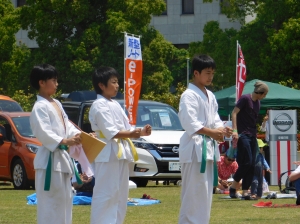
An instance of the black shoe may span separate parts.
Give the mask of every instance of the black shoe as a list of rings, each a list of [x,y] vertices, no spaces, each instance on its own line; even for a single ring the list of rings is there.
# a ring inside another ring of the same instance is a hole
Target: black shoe
[[[297,195],[296,205],[300,205],[300,194]]]
[[[237,194],[236,193],[236,189],[230,187],[229,190],[229,196],[232,198],[238,198]]]
[[[249,195],[242,196],[242,199],[247,200],[256,200],[258,199],[250,196],[250,195]]]

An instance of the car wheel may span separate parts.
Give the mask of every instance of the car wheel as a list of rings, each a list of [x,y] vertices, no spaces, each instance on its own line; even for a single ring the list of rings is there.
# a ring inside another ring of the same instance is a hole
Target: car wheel
[[[11,173],[12,179],[13,184],[15,189],[26,189],[30,188],[30,185],[28,183],[28,181],[26,171],[23,163],[21,159],[17,159],[13,164]]]
[[[130,179],[138,186],[136,187],[146,187],[148,182],[148,180],[147,179],[139,178],[134,178]]]

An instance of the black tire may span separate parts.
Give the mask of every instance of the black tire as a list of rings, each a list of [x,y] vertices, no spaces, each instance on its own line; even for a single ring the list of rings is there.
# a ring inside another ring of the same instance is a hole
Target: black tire
[[[12,181],[15,189],[29,189],[30,187],[26,172],[24,165],[21,159],[18,159],[14,161],[11,171]]]
[[[137,186],[138,187],[146,187],[148,182],[148,179],[140,178],[133,178],[131,179]]]

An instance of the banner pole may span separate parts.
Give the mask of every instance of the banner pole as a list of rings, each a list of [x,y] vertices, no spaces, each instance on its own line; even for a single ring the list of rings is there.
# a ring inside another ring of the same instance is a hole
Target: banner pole
[[[238,41],[237,39],[236,50],[236,97],[235,102],[237,102],[238,88],[238,82],[237,75],[238,69],[237,71],[238,65]]]
[[[127,43],[126,41],[127,37],[126,39],[127,34],[128,33],[124,32],[124,104],[123,108],[124,106],[124,112],[126,109],[126,49]]]
[[[189,81],[189,58],[187,58],[187,87],[188,89]]]

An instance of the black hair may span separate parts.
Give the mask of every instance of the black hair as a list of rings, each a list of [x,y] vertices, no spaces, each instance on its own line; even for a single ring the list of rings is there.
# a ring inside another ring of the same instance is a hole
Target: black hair
[[[30,77],[30,83],[32,87],[38,90],[40,89],[39,81],[41,80],[45,81],[51,79],[57,79],[58,73],[54,66],[47,64],[38,64],[40,65],[35,65],[31,72]]]
[[[202,55],[195,56],[192,60],[192,72],[197,71],[198,71],[200,74],[203,69],[210,68],[215,69],[216,67],[215,61],[209,56],[207,55],[202,54]]]
[[[96,68],[94,72],[92,75],[92,82],[94,89],[97,95],[98,94],[102,94],[102,91],[98,84],[101,83],[107,87],[108,82],[111,78],[115,77],[119,79],[119,75],[117,71],[114,68],[110,67],[106,67],[102,66],[97,69]]]

